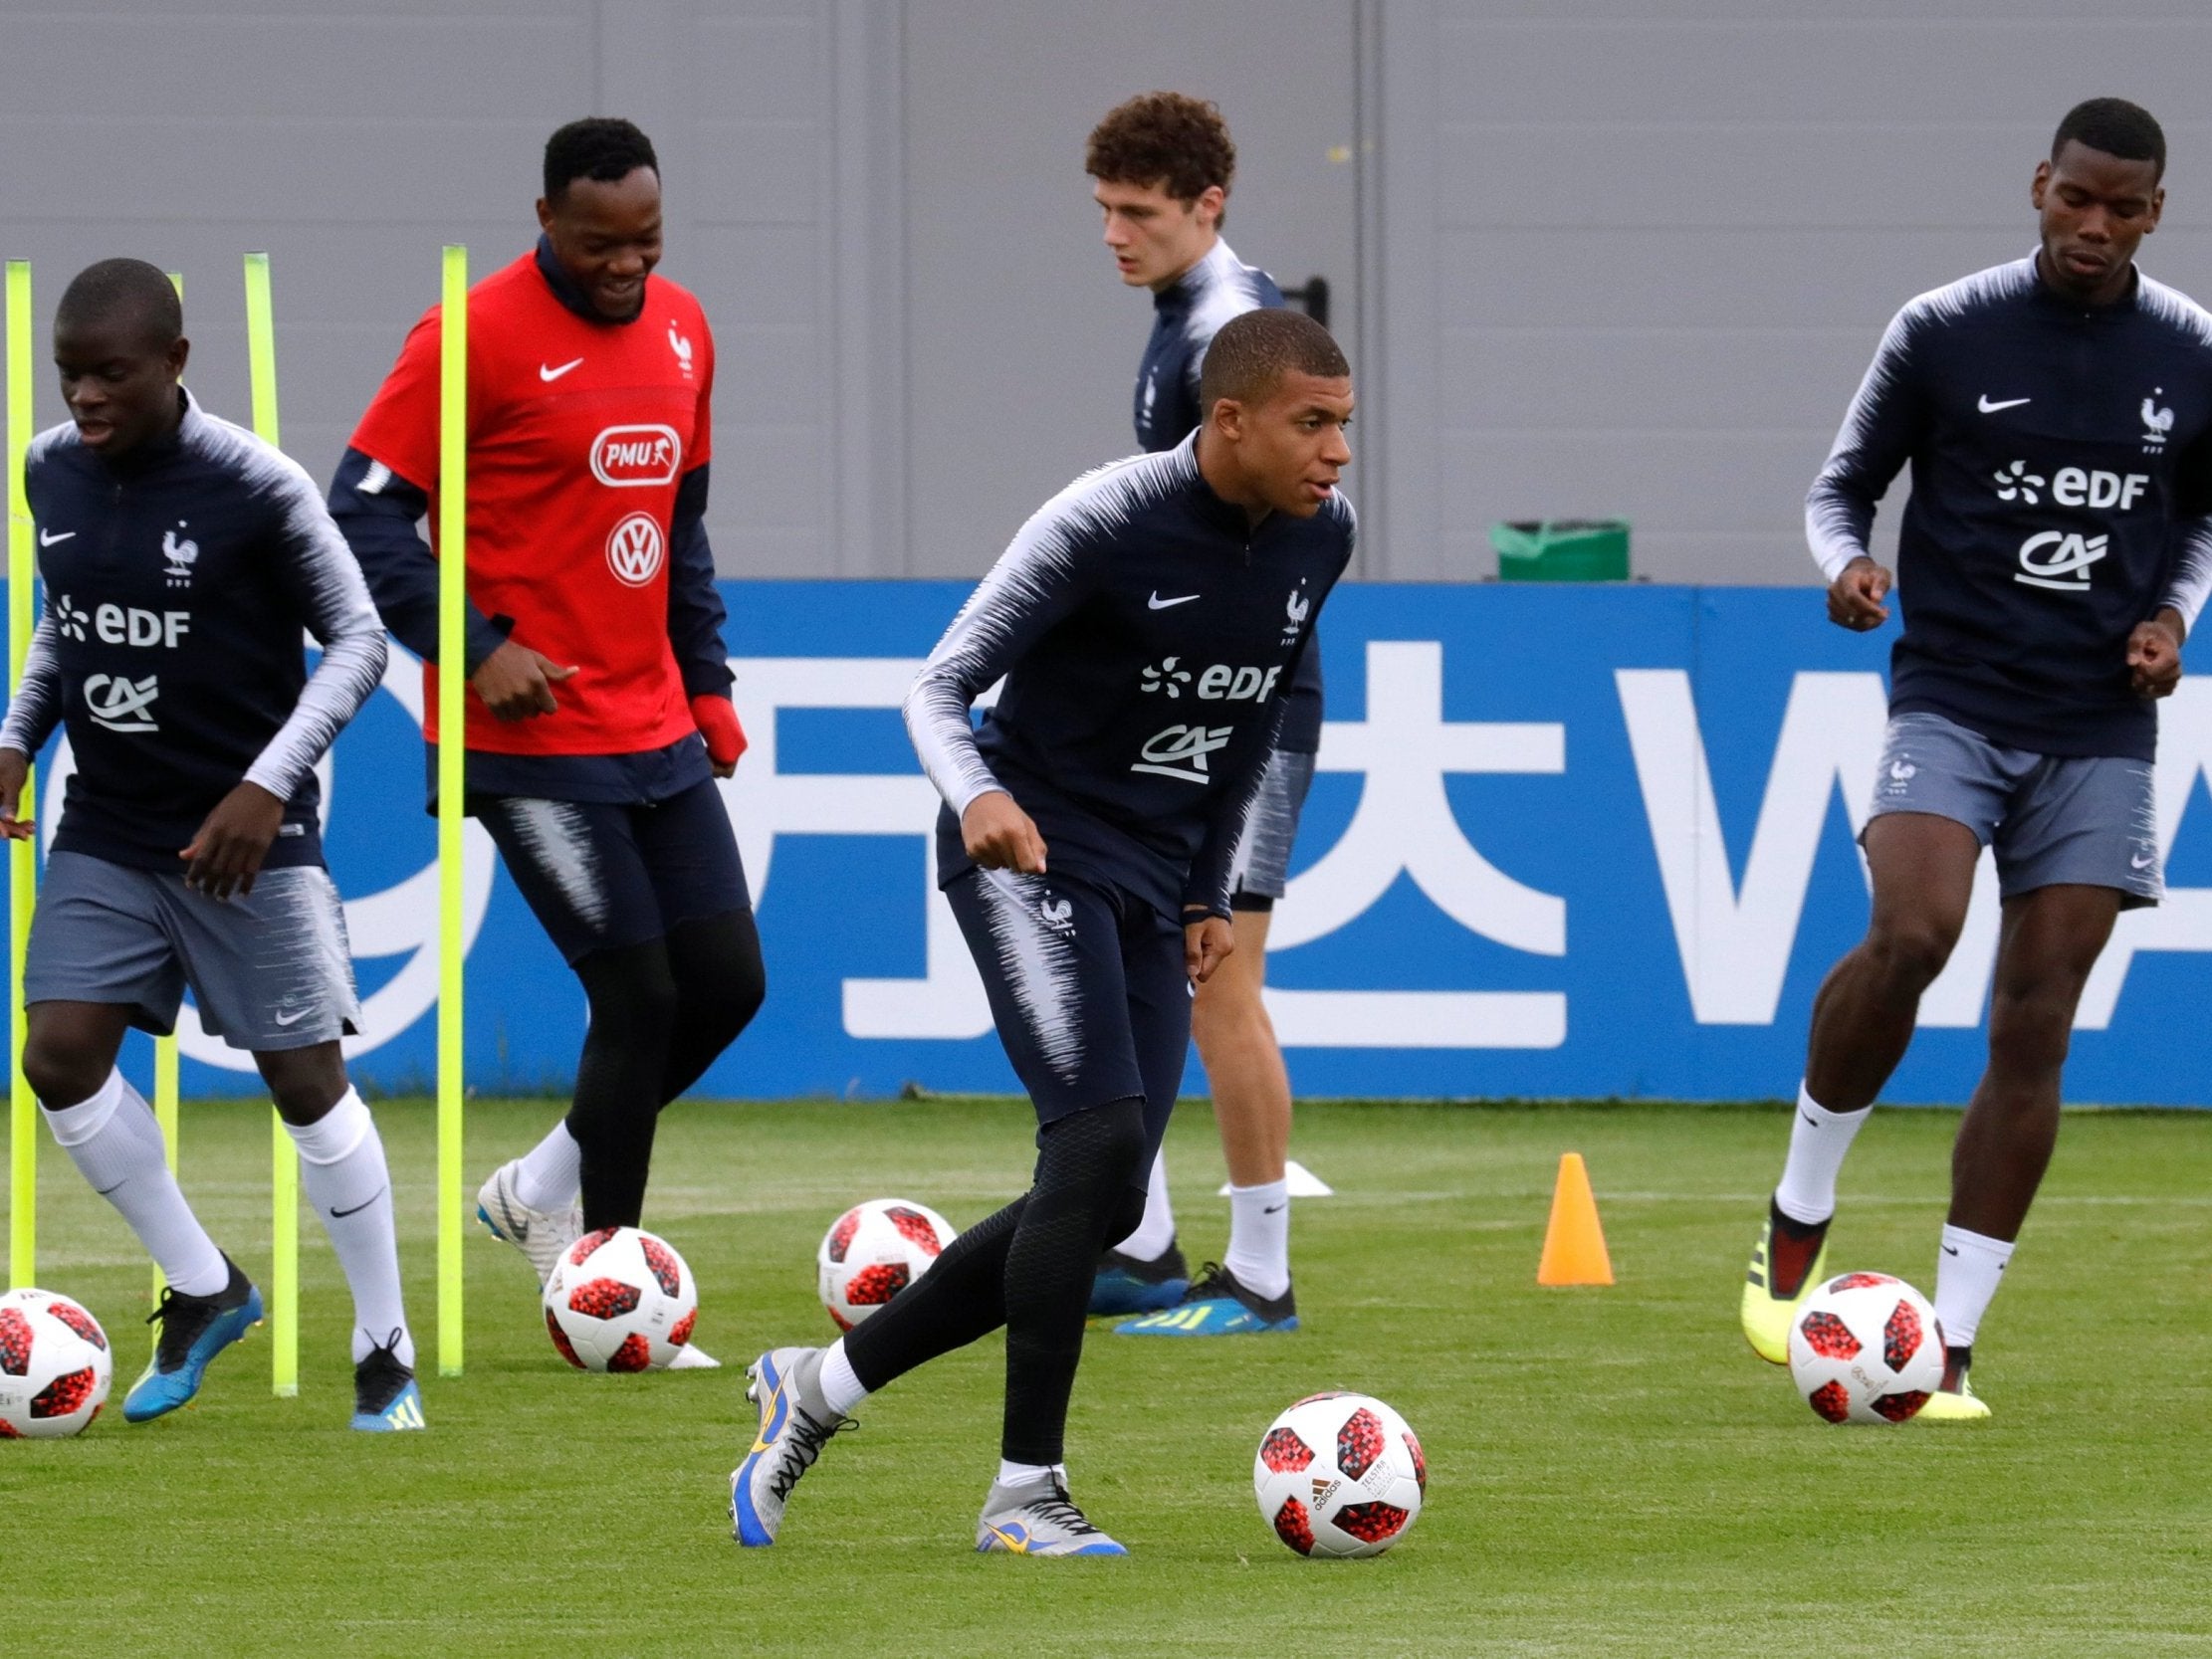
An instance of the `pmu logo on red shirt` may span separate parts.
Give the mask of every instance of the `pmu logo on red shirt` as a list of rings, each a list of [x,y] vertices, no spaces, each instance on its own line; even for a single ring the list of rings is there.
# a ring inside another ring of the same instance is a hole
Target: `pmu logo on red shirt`
[[[591,441],[590,464],[594,477],[603,485],[618,488],[666,486],[676,480],[682,460],[682,443],[677,433],[667,425],[620,425],[604,429]]]
[[[616,523],[609,535],[606,547],[607,561],[612,574],[625,585],[639,587],[648,584],[659,572],[663,563],[664,541],[660,525],[650,515],[640,512],[629,515]]]

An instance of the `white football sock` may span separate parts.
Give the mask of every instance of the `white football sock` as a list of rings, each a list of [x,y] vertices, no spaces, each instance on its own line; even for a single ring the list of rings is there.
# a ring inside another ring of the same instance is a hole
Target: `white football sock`
[[[519,1163],[515,1183],[516,1198],[530,1208],[543,1211],[559,1211],[575,1200],[580,1190],[580,1148],[562,1119]]]
[[[372,1115],[356,1091],[350,1088],[329,1112],[312,1126],[286,1125],[302,1159],[302,1187],[322,1219],[352,1294],[355,1316],[350,1354],[356,1363],[398,1332],[397,1358],[411,1368],[416,1354],[403,1310],[388,1167]]]
[[[1828,1221],[1836,1209],[1836,1179],[1856,1135],[1872,1114],[1872,1106],[1850,1113],[1828,1111],[1816,1103],[1801,1083],[1785,1169],[1774,1193],[1775,1204],[1784,1214],[1799,1222],[1813,1224]]]
[[[1044,1465],[1023,1464],[1001,1459],[996,1478],[996,1485],[1007,1487],[1042,1481],[1055,1476],[1063,1487],[1067,1480],[1066,1464]]]
[[[1145,1210],[1138,1227],[1114,1248],[1124,1255],[1140,1261],[1157,1261],[1176,1243],[1176,1229],[1169,1197],[1163,1149],[1156,1157],[1150,1172]]]
[[[844,1340],[840,1339],[825,1352],[817,1376],[817,1385],[829,1409],[838,1416],[848,1415],[867,1397],[868,1391],[858,1378],[847,1356]]]
[[[1947,1347],[1972,1347],[1980,1321],[1995,1294],[2016,1245],[1946,1224],[1941,1231],[1934,1308]]]
[[[1286,1293],[1291,1283],[1288,1255],[1289,1196],[1287,1178],[1248,1187],[1230,1186],[1231,1221],[1229,1239],[1223,1264],[1243,1286],[1269,1301]]]
[[[226,1289],[231,1271],[222,1253],[198,1222],[166,1164],[161,1131],[144,1101],[115,1070],[106,1081],[86,1102],[45,1113],[54,1135],[84,1176],[122,1216],[159,1267],[170,1288],[182,1296],[211,1297]]]

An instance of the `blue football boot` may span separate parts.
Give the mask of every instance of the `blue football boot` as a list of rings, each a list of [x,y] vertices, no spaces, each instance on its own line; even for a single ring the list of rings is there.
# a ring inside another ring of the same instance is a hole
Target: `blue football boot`
[[[1183,1337],[1209,1337],[1291,1332],[1300,1328],[1291,1287],[1275,1298],[1262,1298],[1239,1282],[1227,1268],[1208,1263],[1180,1305],[1114,1327],[1116,1335]]]
[[[420,1392],[412,1368],[397,1356],[401,1333],[394,1329],[385,1345],[376,1345],[355,1366],[355,1408],[349,1425],[354,1431],[382,1433],[425,1429],[426,1425]]]
[[[731,1478],[731,1511],[734,1538],[745,1548],[763,1548],[774,1545],[790,1494],[830,1438],[854,1422],[829,1408],[818,1380],[826,1349],[788,1346],[764,1352],[749,1368],[747,1396],[759,1411],[756,1439]]]
[[[179,1408],[196,1396],[206,1367],[222,1349],[239,1341],[263,1319],[264,1307],[259,1291],[226,1256],[231,1278],[223,1291],[212,1297],[184,1296],[164,1286],[157,1307],[146,1323],[160,1325],[154,1356],[126,1396],[122,1410],[127,1423],[145,1422]]]
[[[1088,1310],[1091,1315],[1128,1315],[1173,1308],[1183,1301],[1190,1284],[1189,1268],[1178,1246],[1172,1241],[1164,1254],[1149,1261],[1109,1249],[1102,1255],[1094,1283]]]

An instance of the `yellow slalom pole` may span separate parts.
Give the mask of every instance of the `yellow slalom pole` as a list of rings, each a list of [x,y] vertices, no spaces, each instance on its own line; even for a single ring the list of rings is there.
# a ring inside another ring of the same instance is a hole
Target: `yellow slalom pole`
[[[300,1194],[298,1153],[281,1117],[272,1109],[272,1216],[273,1258],[270,1308],[273,1393],[291,1398],[299,1392],[299,1268]],[[281,447],[276,374],[270,264],[267,252],[248,252],[244,257],[244,270],[252,419],[255,434],[274,447]]]
[[[178,1173],[180,1154],[179,1071],[176,1039],[172,1034],[154,1039],[153,1112],[163,1140],[166,1163],[172,1175]],[[157,1308],[166,1279],[156,1264],[151,1270],[151,1303]],[[181,303],[184,291],[182,273],[171,272],[167,275]]]
[[[458,1376],[463,1369],[463,848],[465,634],[468,260],[464,246],[448,245],[443,250],[440,387],[439,564],[437,817],[440,935],[437,1070],[438,1209],[438,1360],[441,1375]]]
[[[31,267],[27,261],[7,261],[5,266],[8,554],[8,657],[10,690],[20,684],[34,626],[32,595],[34,579],[33,529],[24,487],[24,464],[34,422],[31,338]],[[36,1281],[37,1109],[22,1069],[25,1038],[24,971],[37,877],[35,841],[21,840],[9,845],[10,967],[10,1176],[9,1287],[28,1287]],[[36,768],[27,773],[22,807],[36,813]]]

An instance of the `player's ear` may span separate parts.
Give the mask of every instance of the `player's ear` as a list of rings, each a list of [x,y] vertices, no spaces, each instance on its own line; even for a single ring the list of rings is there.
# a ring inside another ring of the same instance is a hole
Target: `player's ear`
[[[1237,399],[1221,398],[1216,401],[1210,414],[1209,419],[1222,437],[1232,442],[1237,441],[1243,436],[1244,411]]]
[[[1225,208],[1226,191],[1222,186],[1216,184],[1207,187],[1196,200],[1194,205],[1201,220],[1209,226],[1217,225]]]
[[[2031,191],[2031,201],[2034,208],[2039,212],[2043,210],[2047,190],[2052,173],[2052,164],[2047,157],[2038,163],[2033,177]]]
[[[550,232],[553,221],[553,211],[547,198],[541,197],[536,200],[535,205],[536,215],[542,231]]]
[[[167,373],[172,380],[181,378],[189,355],[190,345],[189,339],[181,335],[166,348],[164,362]]]

